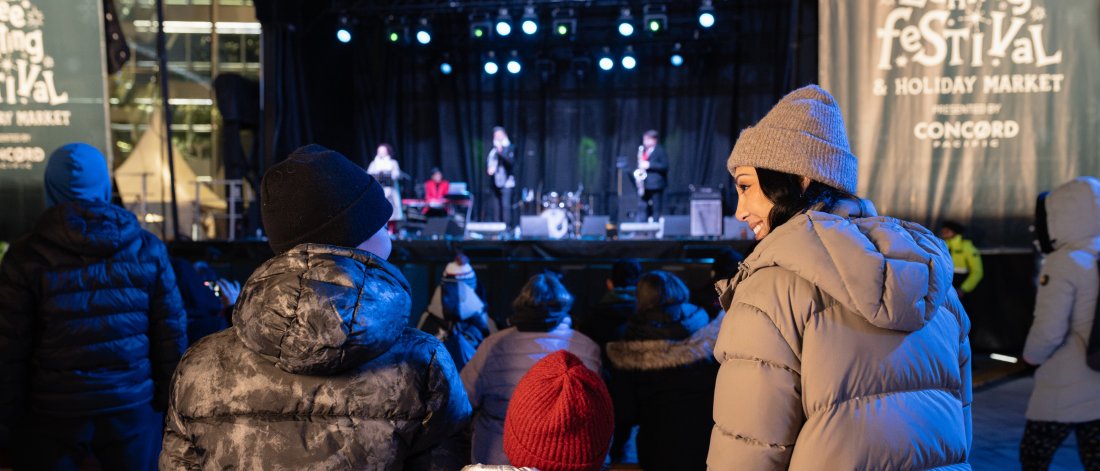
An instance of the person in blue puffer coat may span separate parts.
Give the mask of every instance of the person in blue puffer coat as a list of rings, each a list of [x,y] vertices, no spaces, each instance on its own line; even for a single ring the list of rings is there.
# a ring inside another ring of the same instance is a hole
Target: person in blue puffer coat
[[[76,143],[63,146],[51,155],[44,174],[48,206],[31,233],[15,242],[0,268],[0,386],[0,449],[11,447],[17,469],[75,469],[90,450],[104,470],[151,469],[160,449],[161,415],[167,404],[170,379],[186,346],[185,313],[164,244],[140,226],[134,214],[110,203],[111,188],[105,156],[91,145]]]

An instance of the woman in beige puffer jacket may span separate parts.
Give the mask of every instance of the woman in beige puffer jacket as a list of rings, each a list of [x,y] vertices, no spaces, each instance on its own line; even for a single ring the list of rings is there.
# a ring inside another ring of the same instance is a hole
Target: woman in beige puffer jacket
[[[721,365],[717,381],[708,467],[720,470],[807,469],[852,470],[876,469],[969,469],[968,456],[971,444],[969,322],[951,285],[953,263],[944,243],[918,224],[874,215],[873,206],[854,197],[858,164],[850,151],[839,109],[828,92],[812,85],[788,94],[757,126],[743,131],[727,164],[739,190],[737,216],[748,223],[760,242],[732,280],[717,284],[726,314],[714,353]]]

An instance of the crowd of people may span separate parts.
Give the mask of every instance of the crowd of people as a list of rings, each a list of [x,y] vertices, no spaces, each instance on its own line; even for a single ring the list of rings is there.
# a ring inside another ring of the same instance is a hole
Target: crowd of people
[[[577,306],[558,273],[533,275],[515,297],[506,323],[492,322],[474,269],[462,253],[446,266],[424,314],[411,319],[411,287],[400,270],[389,262],[394,194],[343,155],[318,145],[303,146],[267,171],[260,186],[264,227],[273,253],[241,286],[210,275],[207,267],[169,258],[165,245],[140,227],[134,215],[111,203],[106,159],[93,147],[72,143],[52,153],[45,174],[48,208],[31,234],[14,242],[0,266],[0,456],[19,469],[77,469],[90,454],[105,469],[486,469],[601,470],[635,451],[642,469],[967,469],[972,442],[969,322],[960,299],[982,276],[963,243],[942,240],[919,224],[877,215],[872,203],[855,196],[857,172],[839,109],[828,92],[810,85],[785,96],[758,124],[743,131],[726,164],[739,193],[736,216],[750,226],[759,243],[743,261],[734,252],[716,258],[713,304],[695,306],[685,283],[667,270],[644,271],[636,260],[617,261],[607,277],[607,294],[592,306]],[[1100,283],[1100,180],[1080,177],[1039,200],[1038,237],[1049,259],[1041,274],[1035,324],[1028,338],[1025,360],[1040,365],[1020,454],[1025,469],[1045,469],[1062,439],[1075,429],[1086,469],[1100,468],[1100,373],[1086,368],[1083,357]],[[392,178],[397,166],[375,169]]]

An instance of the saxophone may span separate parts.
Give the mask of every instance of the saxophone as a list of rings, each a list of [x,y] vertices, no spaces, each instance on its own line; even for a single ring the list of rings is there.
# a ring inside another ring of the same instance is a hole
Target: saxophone
[[[638,167],[634,170],[633,175],[637,189],[637,193],[639,197],[643,196],[645,191],[644,187],[644,183],[648,175],[646,170],[641,167],[641,162],[643,162],[644,148],[644,144],[643,146],[639,146],[637,155]]]

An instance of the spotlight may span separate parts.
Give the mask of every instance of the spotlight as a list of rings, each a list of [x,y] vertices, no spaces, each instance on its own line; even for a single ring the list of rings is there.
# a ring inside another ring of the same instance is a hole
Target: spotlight
[[[703,0],[698,11],[698,20],[700,25],[704,28],[710,28],[716,23],[715,10],[713,7],[711,0]]]
[[[681,54],[682,47],[680,43],[675,43],[673,47],[673,52],[670,58],[670,62],[672,66],[677,67],[682,66],[684,62],[684,58]]]
[[[611,58],[609,49],[605,47],[597,63],[599,68],[604,71],[610,71],[614,66],[614,60]]]
[[[555,9],[552,13],[553,19],[552,26],[555,36],[565,39],[574,40],[576,34],[577,22],[573,9]]]
[[[527,6],[521,22],[521,30],[527,35],[533,35],[537,33],[538,29],[538,18],[533,6]]]
[[[620,35],[627,37],[631,36],[634,32],[633,19],[628,8],[623,8],[617,23],[617,29]]]
[[[499,71],[499,67],[496,61],[494,53],[490,51],[487,55],[485,61],[483,69],[486,73],[490,75],[495,75]]]
[[[668,26],[668,19],[664,5],[647,5],[644,9],[643,21],[644,21],[646,33],[651,36],[661,34],[667,30]]]
[[[442,62],[440,66],[440,72],[445,75],[449,75],[453,72],[453,68],[450,63],[446,62]]]
[[[345,44],[350,42],[352,38],[350,21],[346,13],[344,13],[339,16],[338,23],[339,25],[336,34],[338,41]]]
[[[389,16],[386,21],[385,37],[388,42],[392,44],[407,42],[408,40],[408,31],[403,20],[399,20],[392,16]]]
[[[415,35],[417,42],[422,45],[427,45],[431,42],[432,38],[431,28],[428,22],[427,18],[421,18],[417,27]]]
[[[512,21],[507,9],[502,8],[496,21],[495,30],[498,35],[502,37],[509,36],[512,30]]]
[[[519,61],[515,59],[512,59],[507,62],[506,67],[509,73],[513,74],[517,74],[523,69]]]
[[[470,17],[470,35],[472,39],[479,40],[487,38],[491,30],[492,24],[489,19],[488,14],[482,13],[480,14],[472,14]]]
[[[621,64],[624,69],[628,70],[632,70],[636,67],[637,63],[635,58],[631,52],[627,52],[621,59]]]

